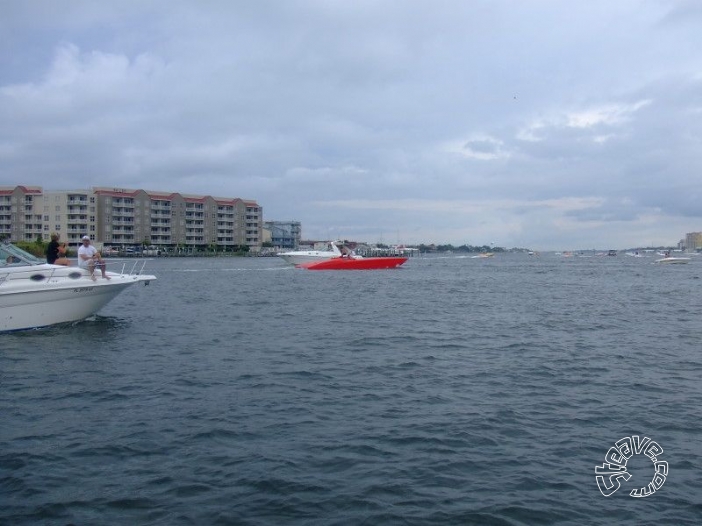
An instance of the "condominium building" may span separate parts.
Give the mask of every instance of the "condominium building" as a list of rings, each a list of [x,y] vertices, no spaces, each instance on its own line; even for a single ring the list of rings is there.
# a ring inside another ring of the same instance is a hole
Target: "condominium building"
[[[685,247],[688,252],[692,252],[699,251],[702,247],[702,232],[693,232],[691,233],[687,233],[685,237]]]
[[[301,223],[297,221],[266,221],[264,224],[265,228],[271,233],[271,243],[278,248],[295,249],[299,246],[301,239]]]
[[[260,251],[262,235],[262,208],[253,200],[115,188],[96,187],[81,191],[43,191],[42,187],[18,186],[13,188],[0,186],[0,235],[13,241],[42,239],[48,240],[51,232],[57,231],[69,243],[78,242],[83,235],[89,235],[99,245],[123,246],[134,245],[153,245],[161,247],[199,247],[216,246],[222,249],[246,246],[252,251]]]
[[[19,186],[15,188],[6,188],[0,187],[0,237],[9,238],[14,241],[25,240],[30,241],[36,239],[43,234],[44,216],[41,212],[40,204],[42,195],[41,188],[37,187]]]

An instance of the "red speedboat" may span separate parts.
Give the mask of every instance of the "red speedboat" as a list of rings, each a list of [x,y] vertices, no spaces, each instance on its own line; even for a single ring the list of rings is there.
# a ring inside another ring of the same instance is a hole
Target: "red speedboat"
[[[397,268],[406,262],[409,257],[350,257],[342,256],[318,262],[311,262],[298,265],[298,268],[304,268],[310,270],[369,270]]]

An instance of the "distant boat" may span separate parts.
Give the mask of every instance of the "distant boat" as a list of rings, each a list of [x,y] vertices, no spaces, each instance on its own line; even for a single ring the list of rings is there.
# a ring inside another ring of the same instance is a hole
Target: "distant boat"
[[[654,262],[664,265],[683,265],[690,262],[690,258],[684,258],[678,257],[668,256],[657,260]]]
[[[666,252],[663,258],[655,260],[655,263],[660,264],[687,264],[691,258],[687,257],[678,257],[670,256],[670,252]]]

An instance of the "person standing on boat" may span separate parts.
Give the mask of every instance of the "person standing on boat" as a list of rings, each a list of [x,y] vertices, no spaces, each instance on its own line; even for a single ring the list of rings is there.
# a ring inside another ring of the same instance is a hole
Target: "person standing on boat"
[[[66,257],[66,247],[65,243],[59,243],[59,237],[60,237],[58,233],[51,233],[51,239],[46,252],[47,263],[52,264],[68,266],[70,265],[70,261]]]
[[[95,267],[99,267],[103,278],[110,279],[110,277],[106,275],[106,265],[100,254],[97,250],[91,243],[90,237],[86,235],[82,237],[82,244],[78,250],[78,261],[79,267],[89,270],[91,279],[96,280],[94,273]]]

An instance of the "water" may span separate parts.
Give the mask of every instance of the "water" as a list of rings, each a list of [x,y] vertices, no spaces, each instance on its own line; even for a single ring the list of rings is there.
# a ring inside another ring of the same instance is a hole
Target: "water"
[[[682,266],[653,266],[653,258],[568,258],[503,254],[491,259],[417,257],[396,271],[317,272],[292,269],[273,258],[156,259],[146,267],[159,278],[149,286],[128,289],[92,320],[44,330],[0,335],[0,524],[244,524],[367,525],[390,524],[698,524],[702,516],[702,351],[701,259]],[[595,468],[617,440],[635,435],[659,442],[670,470],[662,488],[647,498],[631,498],[628,493],[652,480],[655,466],[641,454],[628,463],[632,478],[610,497],[603,497],[595,481]]]

